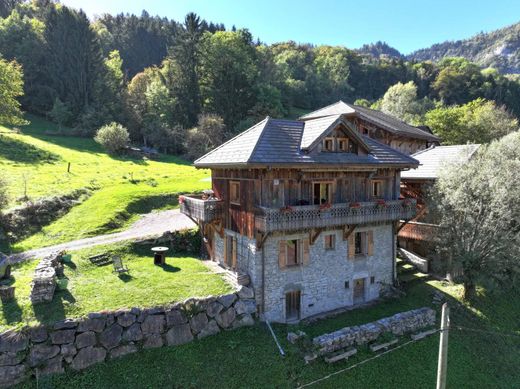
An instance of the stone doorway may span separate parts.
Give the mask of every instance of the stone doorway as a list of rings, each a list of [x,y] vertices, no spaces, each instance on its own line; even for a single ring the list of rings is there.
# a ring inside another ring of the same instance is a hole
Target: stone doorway
[[[286,322],[294,321],[298,321],[300,318],[301,297],[301,293],[300,289],[295,291],[291,291],[286,293],[285,297],[286,305]]]
[[[354,279],[353,296],[353,303],[355,304],[359,304],[364,302],[365,300],[365,280],[364,278],[360,278],[358,279]]]

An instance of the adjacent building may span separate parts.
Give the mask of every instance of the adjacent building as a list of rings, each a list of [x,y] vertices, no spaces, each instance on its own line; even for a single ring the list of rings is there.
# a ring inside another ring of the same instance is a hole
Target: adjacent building
[[[283,120],[267,118],[195,161],[195,167],[211,169],[213,193],[198,197],[182,197],[181,210],[198,223],[204,235],[209,256],[242,280],[245,275],[254,288],[259,312],[265,319],[280,322],[295,321],[324,312],[377,299],[386,286],[393,284],[395,277],[396,236],[399,220],[411,220],[416,214],[416,199],[400,198],[401,172],[418,167],[419,162],[407,154],[418,149],[424,149],[439,141],[430,132],[409,125],[379,112],[340,102],[294,120]]]

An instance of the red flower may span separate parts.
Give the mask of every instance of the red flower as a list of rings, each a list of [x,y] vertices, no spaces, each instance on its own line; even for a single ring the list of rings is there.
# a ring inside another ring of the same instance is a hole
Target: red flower
[[[294,211],[292,210],[294,209],[290,206],[286,206],[279,209],[282,213],[286,213]]]
[[[183,204],[185,200],[185,196],[182,195],[178,197],[178,200],[179,204]]]
[[[378,199],[376,202],[377,206],[382,207],[386,207],[386,201],[383,199]]]
[[[329,203],[322,203],[324,204],[320,204],[319,209],[320,207],[320,210],[330,209],[331,208],[331,204]]]
[[[350,203],[350,208],[360,208],[361,206],[362,205],[358,202],[352,202],[354,203]]]

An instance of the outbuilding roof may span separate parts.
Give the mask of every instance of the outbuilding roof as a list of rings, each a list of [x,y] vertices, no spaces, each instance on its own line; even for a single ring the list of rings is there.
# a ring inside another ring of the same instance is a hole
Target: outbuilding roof
[[[392,133],[413,138],[437,142],[441,139],[427,131],[418,127],[412,126],[392,116],[379,111],[356,105],[346,103],[341,100],[335,103],[302,116],[300,119],[306,121],[319,119],[324,120],[328,117],[340,115],[355,116],[372,123]]]
[[[432,180],[436,179],[441,168],[447,164],[451,164],[459,162],[464,162],[468,161],[481,145],[478,144],[469,144],[465,145],[436,146],[417,152],[411,156],[420,162],[420,166],[414,170],[404,171],[400,174],[403,180]]]
[[[310,152],[302,147],[307,125],[312,125],[311,131],[314,138],[322,136],[325,131],[331,130],[336,120],[328,121],[322,121],[319,127],[315,122],[275,119],[267,118],[195,161],[195,167],[251,166],[262,165],[262,166],[308,164],[327,165],[379,165],[403,167],[414,167],[419,164],[415,159],[364,135],[356,135],[369,152],[365,155],[352,153]],[[312,144],[311,137],[307,134],[305,145]]]

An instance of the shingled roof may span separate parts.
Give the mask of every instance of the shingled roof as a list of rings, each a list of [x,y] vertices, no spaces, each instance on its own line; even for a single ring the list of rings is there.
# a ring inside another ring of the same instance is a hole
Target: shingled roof
[[[446,164],[468,161],[481,145],[478,144],[469,144],[465,145],[437,146],[420,151],[412,155],[416,159],[420,162],[420,166],[416,169],[402,172],[400,177],[404,180],[432,180],[436,179],[441,168]]]
[[[379,111],[374,110],[364,107],[346,103],[340,100],[340,101],[302,116],[300,119],[305,121],[318,119],[319,118],[323,120],[331,116],[344,115],[358,117],[374,124],[392,133],[413,138],[422,139],[434,142],[441,140],[436,136],[418,127],[412,126],[392,116]]]
[[[253,166],[294,165],[298,164],[339,165],[380,165],[402,167],[414,167],[419,164],[415,159],[363,135],[357,135],[369,151],[368,155],[361,155],[350,153],[307,152],[301,148],[307,122],[301,121],[267,118],[195,161],[195,167]],[[321,136],[324,130],[331,127],[332,122],[323,122],[320,130],[314,130],[316,136]]]

